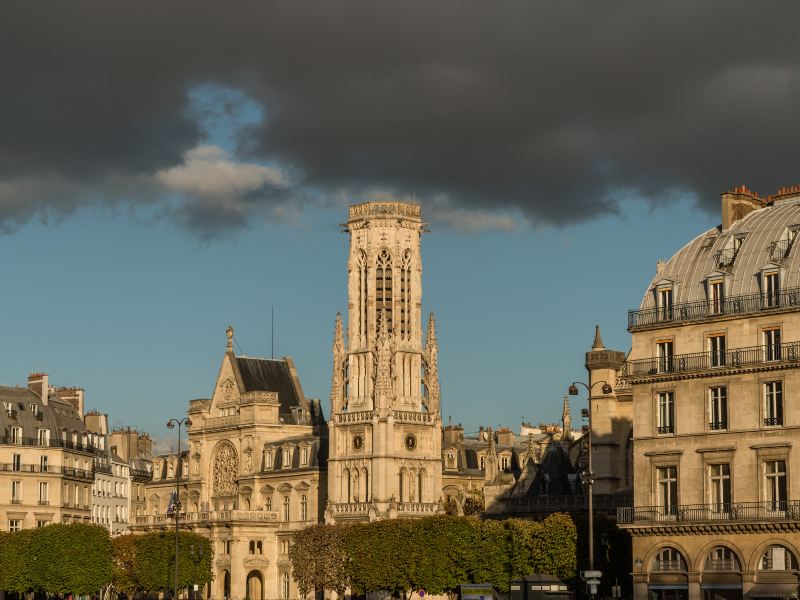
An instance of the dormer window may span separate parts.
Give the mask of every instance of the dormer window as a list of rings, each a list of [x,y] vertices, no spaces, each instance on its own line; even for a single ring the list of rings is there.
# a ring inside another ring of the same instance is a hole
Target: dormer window
[[[763,274],[762,300],[765,308],[779,307],[780,303],[780,295],[779,274],[777,270],[773,271],[765,271]]]
[[[12,407],[12,403],[7,401],[3,402],[4,407],[4,411],[10,416],[13,409]]]
[[[307,447],[303,447],[301,451],[301,463],[302,465],[306,465],[308,464],[309,454],[309,448]]]
[[[724,313],[724,283],[723,279],[713,279],[708,282],[708,290],[709,310],[711,315],[718,315]]]
[[[659,287],[657,291],[657,297],[659,316],[659,320],[664,321],[668,321],[672,320],[673,310],[673,291],[672,287]]]
[[[457,465],[456,460],[456,456],[455,451],[449,449],[446,456],[447,468],[451,469],[455,469]]]
[[[36,417],[39,413],[39,408],[37,404],[30,404],[31,411],[34,417]]]

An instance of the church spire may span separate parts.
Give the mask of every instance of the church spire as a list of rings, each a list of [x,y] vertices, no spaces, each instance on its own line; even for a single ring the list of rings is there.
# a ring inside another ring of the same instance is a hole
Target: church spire
[[[438,375],[438,346],[434,313],[430,312],[427,329],[425,357],[426,363],[426,384],[428,393],[426,401],[428,411],[438,413],[440,404],[440,391]]]
[[[571,428],[571,415],[569,401],[569,397],[566,393],[563,397],[562,414],[562,427],[563,425],[562,439],[567,440],[572,439]]]
[[[332,346],[333,362],[331,392],[330,396],[331,408],[331,414],[340,410],[343,397],[344,379],[344,362],[345,354],[341,313],[337,313],[335,324],[334,340]]]
[[[600,333],[600,329],[599,325],[596,325],[594,341],[592,347],[593,351],[601,350],[605,349]]]
[[[233,352],[233,341],[234,331],[233,327],[229,325],[226,330],[227,340],[227,345],[226,352]]]

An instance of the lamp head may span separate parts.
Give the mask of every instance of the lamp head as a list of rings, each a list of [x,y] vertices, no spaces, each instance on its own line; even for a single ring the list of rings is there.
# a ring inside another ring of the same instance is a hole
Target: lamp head
[[[188,418],[186,418],[185,425],[187,428],[192,426],[192,421]]]
[[[168,427],[166,428],[173,429],[174,427],[174,419],[173,421],[172,419],[168,421],[166,426]]]
[[[574,383],[569,386],[568,390],[568,394],[573,396],[578,395],[579,391],[577,386]]]
[[[613,390],[611,386],[607,383],[605,383],[602,387],[602,392],[605,394],[611,394]]]

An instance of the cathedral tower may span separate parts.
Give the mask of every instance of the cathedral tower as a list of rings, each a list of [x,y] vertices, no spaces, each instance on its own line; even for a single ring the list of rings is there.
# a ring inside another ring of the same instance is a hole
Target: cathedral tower
[[[328,520],[369,519],[430,514],[437,510],[441,492],[441,425],[435,323],[431,313],[424,337],[421,307],[421,272],[420,238],[426,225],[420,220],[420,206],[399,202],[368,202],[350,207],[346,230],[351,237],[348,265],[348,311],[346,341],[341,316],[337,315],[333,346],[333,365],[328,469],[329,473]]]

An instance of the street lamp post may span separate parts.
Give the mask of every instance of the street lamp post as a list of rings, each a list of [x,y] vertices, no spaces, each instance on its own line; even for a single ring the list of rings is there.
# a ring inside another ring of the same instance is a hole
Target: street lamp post
[[[588,503],[589,571],[594,571],[594,541],[593,518],[593,481],[594,475],[592,461],[592,388],[597,385],[602,384],[602,392],[605,394],[611,394],[613,390],[610,384],[605,381],[599,381],[589,385],[582,382],[574,382],[569,386],[568,391],[569,395],[578,395],[579,392],[578,385],[582,386],[587,389],[588,395],[588,411],[582,411],[582,415],[588,416],[587,450],[588,448],[588,471],[587,475],[588,491]]]
[[[179,522],[181,506],[180,499],[180,490],[181,454],[181,428],[184,424],[188,429],[192,424],[190,419],[188,417],[181,419],[170,419],[167,423],[167,428],[172,429],[177,425],[178,431],[178,441],[177,462],[175,472],[176,485],[174,502],[172,507],[175,520],[175,553],[174,576],[174,600],[178,599],[178,581],[179,575],[178,571],[179,557]]]

